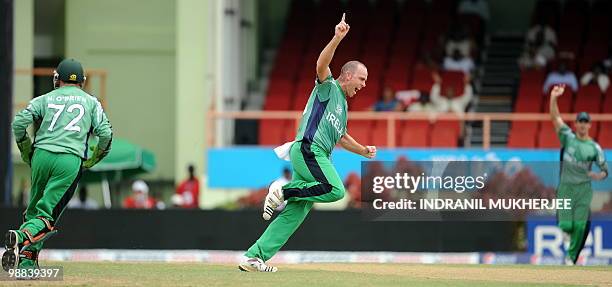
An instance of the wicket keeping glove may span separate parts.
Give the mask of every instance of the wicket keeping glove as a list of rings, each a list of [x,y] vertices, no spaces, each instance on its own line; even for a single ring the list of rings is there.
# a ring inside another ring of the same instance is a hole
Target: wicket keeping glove
[[[107,155],[109,151],[107,150],[101,150],[97,145],[95,148],[91,147],[93,148],[93,152],[92,156],[83,163],[83,167],[86,168],[90,168],[92,167],[100,161]]]
[[[21,157],[24,162],[29,165],[31,165],[31,160],[33,151],[32,147],[32,143],[30,137],[26,135],[22,141],[16,143],[20,151]]]

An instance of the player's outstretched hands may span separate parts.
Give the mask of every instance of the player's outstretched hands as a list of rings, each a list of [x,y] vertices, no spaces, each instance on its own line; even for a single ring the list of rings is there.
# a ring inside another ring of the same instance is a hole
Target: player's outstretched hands
[[[377,150],[375,146],[366,146],[366,148],[364,156],[365,157],[369,159],[375,158]]]
[[[350,27],[345,21],[345,13],[343,13],[340,23],[335,26],[335,36],[339,38],[339,39],[343,39],[349,31]]]
[[[558,85],[554,85],[553,88],[550,93],[551,94],[551,98],[557,98],[561,96],[563,94],[566,87],[566,85],[564,84],[560,84]]]

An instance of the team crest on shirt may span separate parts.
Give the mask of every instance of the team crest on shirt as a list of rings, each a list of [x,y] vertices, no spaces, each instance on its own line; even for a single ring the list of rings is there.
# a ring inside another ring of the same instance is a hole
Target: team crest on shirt
[[[338,104],[335,110],[335,112],[337,115],[341,115],[342,111],[342,108],[340,104]]]

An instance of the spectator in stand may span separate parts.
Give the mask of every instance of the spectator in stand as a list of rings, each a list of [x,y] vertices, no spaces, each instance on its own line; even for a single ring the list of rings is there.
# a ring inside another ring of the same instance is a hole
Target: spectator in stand
[[[548,95],[549,90],[553,85],[560,84],[566,84],[571,88],[573,92],[577,92],[578,88],[578,81],[576,76],[573,72],[568,70],[565,62],[560,62],[556,71],[550,72],[547,77],[543,86],[543,93]]]
[[[136,180],[132,185],[132,195],[126,198],[123,203],[124,208],[133,209],[152,209],[156,208],[156,200],[148,195],[149,191],[148,185],[142,180]]]
[[[75,209],[83,209],[94,210],[99,208],[99,207],[98,203],[94,200],[88,197],[88,191],[86,187],[85,186],[81,186],[79,190],[78,197],[74,197],[70,200],[68,204],[68,208]]]
[[[536,52],[534,53],[537,55],[545,58],[547,63],[555,58],[556,36],[554,31],[550,27],[546,26],[537,25],[532,27],[527,34],[527,37],[525,51],[529,52],[530,47],[535,47]]]
[[[199,181],[197,177],[195,177],[195,169],[193,165],[188,165],[188,171],[189,177],[179,184],[174,195],[173,194],[172,200],[173,204],[178,207],[185,208],[199,208]]]
[[[488,21],[490,17],[488,2],[484,0],[464,0],[460,2],[457,10],[458,14],[472,14],[477,15],[484,21]]]
[[[412,103],[405,108],[406,111],[411,112],[434,112],[435,110],[434,105],[430,102],[429,95],[430,94],[424,93],[420,93],[419,98],[418,96],[417,101]]]
[[[464,91],[462,95],[455,97],[456,92],[454,88],[450,86],[441,95],[441,88],[442,80],[439,74],[435,73],[433,75],[434,82],[430,94],[430,98],[436,112],[453,112],[459,114],[463,114],[473,97],[473,90],[470,82],[470,78],[469,74],[465,74],[464,83]]]
[[[526,43],[535,43],[544,44],[548,45],[552,47],[556,47],[557,43],[557,39],[555,31],[550,27],[541,21],[535,25],[528,30],[526,37]]]
[[[445,56],[451,56],[455,50],[459,50],[462,56],[467,58],[471,58],[473,50],[475,46],[473,39],[469,38],[468,28],[464,25],[453,25],[450,29],[446,43],[445,48]]]
[[[395,97],[395,93],[391,87],[387,86],[386,85],[383,91],[382,98],[374,104],[374,106],[370,109],[373,111],[381,112],[382,111],[397,111],[400,107],[398,100]]]
[[[443,65],[444,70],[449,71],[463,71],[466,75],[471,73],[475,66],[473,60],[470,58],[463,56],[459,50],[455,49],[450,56],[446,56],[444,60]]]
[[[604,72],[603,65],[599,63],[594,64],[590,71],[586,72],[580,79],[580,84],[583,86],[594,84],[598,85],[602,93],[606,92],[609,86],[610,82],[608,75]]]
[[[523,54],[519,60],[519,65],[521,69],[542,69],[546,67],[547,63],[547,58],[538,52],[537,47],[533,44],[528,44],[527,50]]]

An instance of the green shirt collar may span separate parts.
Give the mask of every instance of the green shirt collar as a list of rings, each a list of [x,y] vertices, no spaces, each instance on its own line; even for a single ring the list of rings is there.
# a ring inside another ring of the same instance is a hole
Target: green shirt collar
[[[332,80],[334,81],[334,83],[339,90],[341,92],[345,99],[347,98],[346,94],[345,93],[342,89],[342,88],[338,82],[337,79]]]

